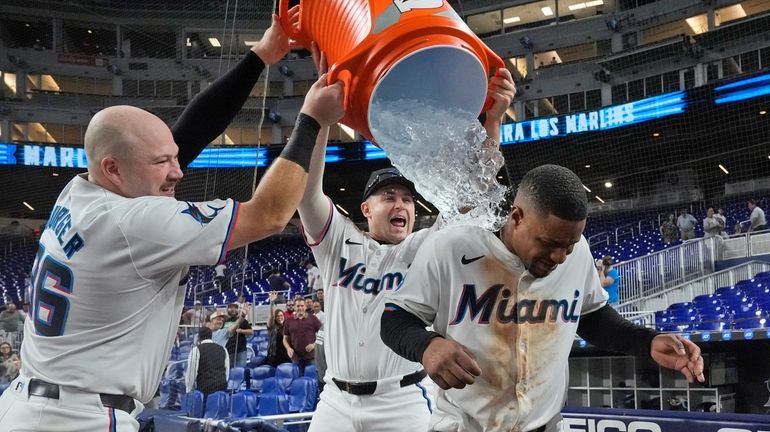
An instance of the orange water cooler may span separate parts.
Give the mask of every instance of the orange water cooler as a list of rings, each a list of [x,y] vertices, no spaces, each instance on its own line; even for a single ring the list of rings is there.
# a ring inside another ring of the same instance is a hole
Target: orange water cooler
[[[328,82],[345,81],[346,114],[341,122],[357,131],[367,138],[376,140],[371,131],[378,123],[378,115],[384,103],[405,99],[419,101],[435,106],[460,109],[476,115],[488,107],[485,103],[488,79],[497,69],[504,66],[503,61],[473,33],[445,0],[300,0],[299,22],[293,27],[288,22],[288,0],[280,0],[280,14],[283,26],[292,38],[308,48],[313,40],[325,54],[329,65]]]

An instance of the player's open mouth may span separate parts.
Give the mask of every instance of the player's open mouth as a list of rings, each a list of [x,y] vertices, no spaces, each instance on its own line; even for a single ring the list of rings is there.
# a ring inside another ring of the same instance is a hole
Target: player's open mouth
[[[390,220],[390,223],[394,226],[402,228],[406,226],[406,219],[404,218],[399,217],[395,217]]]
[[[161,189],[161,193],[165,194],[166,195],[173,195],[175,191],[175,188],[173,187],[164,187],[162,188]]]

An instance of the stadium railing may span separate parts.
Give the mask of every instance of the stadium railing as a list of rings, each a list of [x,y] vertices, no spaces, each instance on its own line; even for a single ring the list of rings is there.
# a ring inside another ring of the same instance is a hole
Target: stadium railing
[[[738,234],[731,236],[723,241],[721,245],[721,259],[725,259],[744,258],[764,254],[770,254],[770,232],[766,231],[761,231],[757,233],[750,233]]]
[[[756,273],[770,270],[770,263],[762,261],[750,261],[743,264],[696,278],[667,288],[652,295],[619,304],[616,308],[622,315],[631,320],[639,320],[650,327],[656,325],[654,312],[665,309],[673,303],[692,301],[694,297],[704,294],[713,294],[719,288],[725,286],[734,286],[738,281],[752,278]]]

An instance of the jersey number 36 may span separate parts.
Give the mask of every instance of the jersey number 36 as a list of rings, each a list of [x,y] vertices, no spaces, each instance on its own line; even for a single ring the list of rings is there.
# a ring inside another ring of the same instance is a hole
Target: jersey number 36
[[[73,274],[69,268],[45,253],[45,248],[41,245],[36,258],[32,273],[33,292],[32,305],[32,315],[35,331],[38,335],[51,337],[63,335],[69,310],[70,303],[66,295],[72,293],[73,283]]]

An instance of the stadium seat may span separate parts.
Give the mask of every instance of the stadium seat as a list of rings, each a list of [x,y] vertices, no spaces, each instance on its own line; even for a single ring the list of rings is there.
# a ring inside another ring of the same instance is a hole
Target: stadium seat
[[[238,418],[253,417],[258,414],[258,397],[256,393],[249,391],[241,391],[232,395],[232,416]]]
[[[317,386],[317,382],[315,378],[301,377],[297,377],[291,384],[289,395],[289,412],[310,412],[314,411],[316,405],[318,393]]]
[[[317,370],[315,364],[311,364],[306,366],[304,372],[304,376],[310,378],[317,379]]]
[[[750,329],[765,328],[768,316],[764,311],[757,309],[752,310],[739,310],[734,313],[732,321],[732,329]]]
[[[208,395],[206,402],[205,417],[217,419],[223,419],[229,416],[229,393],[222,391],[218,391]]]
[[[258,411],[260,416],[276,415],[289,413],[289,409],[288,396],[284,394],[263,394],[259,396]]]
[[[228,390],[239,390],[246,380],[251,378],[247,376],[246,369],[242,367],[234,367],[230,369],[228,380]]]
[[[263,355],[258,353],[254,357],[250,359],[246,366],[252,369],[265,364],[267,358],[266,355]]]
[[[292,381],[299,376],[299,369],[297,365],[292,363],[282,363],[276,368],[275,377],[277,379],[280,381],[283,388],[288,389]]]
[[[276,369],[272,366],[268,365],[263,365],[253,369],[251,375],[252,379],[263,379],[271,377],[274,377],[276,373]]]
[[[261,387],[261,394],[286,394],[288,391],[288,387],[290,384],[290,380],[288,383],[284,380],[279,379],[275,377],[271,377],[263,380]]]
[[[202,418],[204,413],[204,397],[203,393],[197,390],[193,390],[193,391],[184,395],[182,399],[182,404],[181,411],[187,415],[191,417]]]

